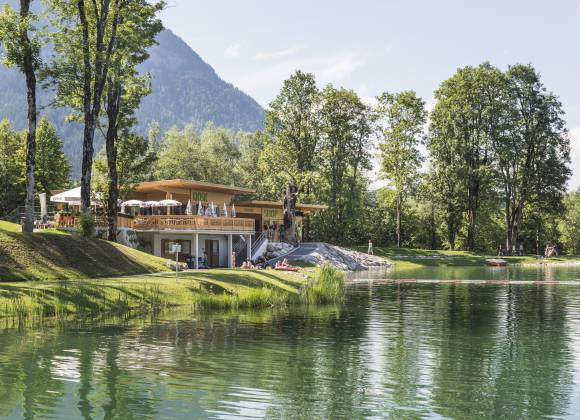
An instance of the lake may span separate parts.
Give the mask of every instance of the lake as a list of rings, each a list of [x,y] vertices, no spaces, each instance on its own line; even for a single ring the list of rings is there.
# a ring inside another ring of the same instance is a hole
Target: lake
[[[580,414],[580,267],[545,267],[497,269],[456,267],[393,271],[381,276],[392,279],[455,280],[525,280],[529,283],[504,284],[358,281],[350,288],[346,302],[340,306],[235,313],[191,314],[183,308],[156,316],[89,323],[73,322],[41,327],[0,329],[0,418],[95,418],[146,419],[169,418],[321,418],[344,419],[373,418],[578,418]]]

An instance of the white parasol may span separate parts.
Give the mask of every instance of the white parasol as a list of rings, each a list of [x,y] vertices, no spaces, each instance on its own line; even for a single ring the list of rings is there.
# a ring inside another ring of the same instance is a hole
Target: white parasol
[[[234,219],[236,217],[237,213],[236,209],[234,204],[232,204],[231,215]]]
[[[224,217],[228,217],[228,213],[225,201],[224,203],[223,208],[223,215]]]
[[[197,215],[199,216],[203,216],[204,214],[204,213],[201,201],[199,201],[198,204],[198,208]]]
[[[188,215],[192,215],[192,205],[191,200],[188,200],[188,201],[185,212],[187,216]]]

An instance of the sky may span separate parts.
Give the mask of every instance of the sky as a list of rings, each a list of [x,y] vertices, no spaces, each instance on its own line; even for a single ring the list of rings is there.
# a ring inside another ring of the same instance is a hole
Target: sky
[[[573,176],[569,183],[570,188],[580,188],[580,0],[358,0],[168,0],[168,6],[162,16],[165,26],[178,35],[215,69],[219,76],[247,93],[265,107],[274,99],[285,79],[297,69],[314,73],[320,86],[331,83],[337,87],[353,89],[363,98],[369,100],[385,91],[394,92],[413,88],[432,107],[434,90],[458,68],[487,61],[503,70],[510,64],[531,63],[541,73],[545,86],[559,96],[563,104],[571,138]]]

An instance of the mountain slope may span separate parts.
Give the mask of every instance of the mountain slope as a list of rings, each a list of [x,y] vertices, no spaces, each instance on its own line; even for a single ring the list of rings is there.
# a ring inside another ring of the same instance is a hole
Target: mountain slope
[[[264,111],[254,99],[219,77],[211,66],[205,62],[183,41],[169,30],[164,30],[158,37],[159,45],[152,47],[150,58],[141,65],[140,71],[152,74],[152,92],[143,102],[137,114],[139,121],[139,131],[145,133],[147,127],[154,120],[158,122],[163,130],[175,125],[179,127],[191,122],[201,126],[210,121],[233,130],[254,131],[261,128],[263,123]],[[0,64],[0,120],[7,117],[19,129],[26,127],[25,79],[14,69],[8,69]],[[65,151],[71,162],[73,169],[73,176],[78,176],[81,161],[82,139],[82,127],[78,124],[65,122],[66,110],[60,109],[53,109],[48,106],[53,96],[50,92],[43,91],[39,93],[40,114],[48,117],[57,128],[59,135],[63,140]],[[94,150],[99,150],[103,139],[98,135]]]

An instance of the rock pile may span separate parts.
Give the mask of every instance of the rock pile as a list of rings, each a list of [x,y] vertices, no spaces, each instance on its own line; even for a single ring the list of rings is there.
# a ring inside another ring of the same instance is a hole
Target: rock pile
[[[268,260],[280,257],[287,254],[296,248],[291,245],[286,243],[280,242],[269,242],[266,250],[262,256]]]
[[[338,269],[346,271],[354,271],[367,270],[371,268],[386,268],[391,265],[388,260],[349,249],[324,243],[308,243],[304,244],[299,248],[294,248],[287,244],[275,243],[270,243],[266,256],[267,259],[278,258],[289,252],[288,259],[292,261],[301,261],[310,263],[318,266],[326,264],[330,264]]]

